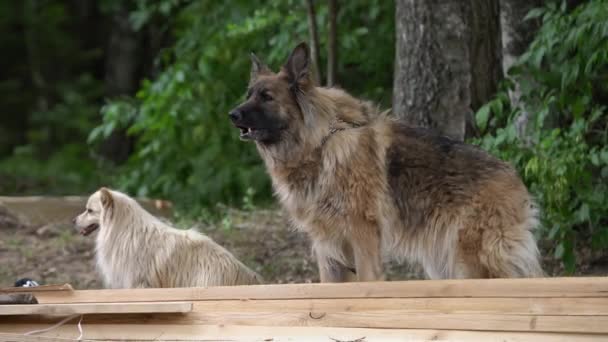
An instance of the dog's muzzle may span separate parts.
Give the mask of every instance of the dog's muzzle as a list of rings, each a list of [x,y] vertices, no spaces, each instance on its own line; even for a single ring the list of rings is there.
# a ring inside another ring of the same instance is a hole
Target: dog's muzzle
[[[81,235],[86,236],[90,235],[93,232],[99,228],[99,224],[95,223],[81,229],[80,232]]]

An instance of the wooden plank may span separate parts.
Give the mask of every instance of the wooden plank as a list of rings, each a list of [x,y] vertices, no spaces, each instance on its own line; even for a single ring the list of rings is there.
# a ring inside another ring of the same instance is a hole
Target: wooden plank
[[[193,312],[222,312],[229,311],[254,312],[258,311],[321,312],[346,312],[369,311],[398,310],[409,313],[477,314],[524,315],[608,315],[608,298],[389,298],[362,298],[357,299],[302,299],[280,300],[237,300],[203,301],[194,302]]]
[[[85,314],[115,314],[138,313],[184,313],[191,312],[193,307],[192,302],[154,302],[150,303],[100,303],[92,304],[86,303],[82,304],[45,304],[23,305],[6,305],[0,306],[0,315],[62,315]]]
[[[303,299],[281,300],[216,300],[192,302],[148,302],[53,304],[23,305],[0,305],[0,315],[55,314],[118,313],[188,312],[192,311],[203,312],[209,311],[220,312],[232,311],[253,312],[259,311],[320,312],[341,312],[399,310],[410,313],[478,314],[525,315],[608,315],[608,298],[389,298],[365,298],[361,299]]]
[[[83,325],[84,339],[89,340],[164,341],[269,341],[277,342],[284,341],[328,342],[343,341],[355,341],[359,340],[363,342],[380,341],[436,341],[491,342],[592,342],[606,341],[608,337],[605,335],[581,334],[523,333],[513,332],[490,332],[447,330],[402,329],[337,328],[313,327],[276,327],[264,326],[200,325],[185,328],[183,325],[116,324],[118,325]],[[5,336],[18,336],[28,331],[43,329],[49,326],[43,325],[0,325],[0,329],[4,334],[0,334],[0,340],[5,341]],[[78,332],[74,324],[63,326],[40,335],[49,337],[74,339],[78,336]],[[34,341],[32,338],[14,341]]]
[[[608,297],[608,277],[579,277],[573,278],[495,279],[407,281],[327,284],[250,285],[244,286],[197,288],[137,289],[107,290],[88,290],[68,292],[55,292],[42,293],[35,295],[40,303],[76,303],[99,302],[132,302],[213,300],[236,299],[285,299],[340,298],[417,298],[452,297],[456,298],[471,297],[508,297],[519,298],[542,297],[567,297],[574,298],[597,297]]]
[[[65,284],[61,284],[43,285],[35,287],[10,287],[0,288],[0,293],[34,293],[50,291],[74,291],[73,287],[70,284],[66,283]]]
[[[0,333],[0,341],[7,342],[23,342],[46,341],[55,341],[53,342],[62,341],[74,341],[74,338],[50,337],[40,336],[32,335],[34,336],[3,333]]]
[[[200,325],[217,325],[221,324],[255,326],[302,326],[355,328],[416,329],[499,331],[582,333],[597,333],[608,334],[608,316],[563,316],[529,315],[471,314],[411,313],[404,310],[385,310],[381,311],[331,312],[256,311],[252,312],[233,311],[227,312],[193,312],[182,315],[152,314],[94,315],[84,315],[83,324],[139,324],[143,322],[147,324],[180,324],[185,326]],[[57,320],[44,316],[8,316],[7,322],[15,324],[24,323],[51,323]]]

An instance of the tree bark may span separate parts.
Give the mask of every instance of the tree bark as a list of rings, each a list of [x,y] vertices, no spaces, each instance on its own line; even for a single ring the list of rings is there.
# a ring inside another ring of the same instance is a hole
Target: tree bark
[[[515,62],[528,48],[540,26],[540,20],[537,19],[524,21],[525,17],[530,10],[543,4],[543,0],[501,0],[501,20],[502,32],[503,70],[506,75]],[[530,118],[530,114],[525,108],[520,99],[521,95],[519,84],[515,83],[514,89],[508,93],[512,107],[520,108],[521,112],[515,120],[515,127],[518,134],[519,138],[528,144],[533,143],[527,136],[527,129]]]
[[[543,0],[501,0],[500,5],[502,33],[503,67],[505,74],[517,59],[520,56],[524,53],[533,39],[540,25],[540,21],[536,19],[523,21],[525,17],[531,9],[542,6]]]
[[[313,63],[313,75],[317,84],[320,84],[321,80],[319,59],[319,44],[317,24],[315,7],[314,0],[306,0],[307,7],[308,21],[311,55]]]
[[[139,68],[140,36],[134,30],[129,21],[129,9],[123,4],[112,17],[112,27],[108,43],[106,59],[105,88],[105,92],[108,97],[115,97],[123,95],[130,95],[136,91],[138,84]],[[115,130],[101,145],[100,151],[103,156],[117,163],[121,163],[127,160],[133,148],[133,139],[127,135],[124,130]]]
[[[494,94],[498,83],[502,76],[500,42],[500,29],[498,0],[473,0],[469,1],[449,0],[396,0],[396,54],[393,99],[393,112],[408,124],[436,129],[439,133],[460,141],[465,138],[467,118],[472,118],[474,112]],[[469,124],[469,132],[475,125]]]
[[[25,22],[24,39],[27,52],[28,65],[31,73],[31,78],[32,84],[36,90],[37,94],[36,105],[36,110],[41,111],[47,111],[50,105],[49,102],[47,84],[42,70],[41,61],[41,54],[39,50],[39,39],[37,29],[38,27],[37,22],[39,19],[37,14],[39,10],[39,5],[38,1],[32,0],[26,0],[24,3],[24,14]]]
[[[503,60],[502,49],[500,12],[500,6],[498,0],[479,0],[475,1],[471,1],[472,10],[470,13],[470,22],[471,32],[469,40],[470,56],[470,68],[472,76],[470,90],[471,88],[471,110],[467,112],[466,123],[466,129],[465,136],[468,137],[478,136],[478,131],[475,122],[474,113],[494,96],[498,89],[498,85],[503,80],[502,58]]]
[[[328,56],[327,79],[327,86],[330,87],[334,86],[336,84],[337,62],[337,19],[338,5],[337,0],[329,0],[329,4],[328,8],[329,12],[328,45]]]

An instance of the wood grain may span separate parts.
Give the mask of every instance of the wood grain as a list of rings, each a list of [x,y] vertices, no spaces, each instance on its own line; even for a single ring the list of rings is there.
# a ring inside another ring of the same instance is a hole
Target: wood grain
[[[498,342],[592,342],[606,341],[605,336],[589,334],[519,333],[521,332],[492,332],[448,330],[402,329],[337,328],[313,327],[279,327],[257,326],[209,325],[192,326],[186,329],[181,325],[149,325],[145,324],[129,325],[120,324],[116,325],[83,325],[84,339],[95,340],[158,341],[166,340],[177,341],[268,341],[276,342],[285,341],[327,342],[344,341],[354,341],[361,338],[363,342],[382,341],[453,341]],[[12,341],[36,341],[33,336],[25,337],[18,334],[47,327],[43,325],[21,325],[1,326],[0,340],[7,341],[6,337],[19,338]],[[53,331],[41,334],[47,338],[52,338],[75,339],[79,334],[74,324],[60,327]]]
[[[114,314],[137,313],[184,313],[191,312],[193,307],[192,302],[154,302],[150,303],[101,303],[91,304],[87,303],[83,304],[45,304],[23,305],[4,305],[0,306],[0,316],[5,315],[60,315],[67,316],[75,314]]]
[[[109,290],[88,290],[65,292],[44,292],[35,294],[40,303],[144,302],[159,301],[184,301],[241,299],[303,299],[358,298],[465,298],[473,297],[480,298],[500,297],[513,298],[553,297],[566,298],[608,297],[608,277],[582,277],[578,278],[493,279],[404,281],[331,284],[307,284],[261,285],[199,288],[137,289]]]
[[[608,298],[389,298],[361,298],[357,299],[302,299],[280,300],[221,300],[199,301],[194,302],[194,311],[201,312],[215,311],[213,312],[236,311],[246,312],[271,311],[307,312],[312,311],[335,312],[381,311],[386,310],[398,310],[409,313],[475,314],[528,315],[574,315],[579,316],[604,315],[608,316]]]

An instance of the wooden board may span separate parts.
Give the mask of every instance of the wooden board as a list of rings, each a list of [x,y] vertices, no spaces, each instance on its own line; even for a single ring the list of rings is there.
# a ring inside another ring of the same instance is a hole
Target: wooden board
[[[352,342],[357,341],[365,342],[382,341],[440,341],[507,342],[592,342],[607,341],[605,336],[589,334],[520,333],[508,332],[484,332],[448,330],[347,328],[287,327],[213,325],[200,325],[185,328],[181,325],[149,325],[145,324],[129,325],[89,325],[83,324],[83,339],[91,340],[160,341],[164,340],[179,341],[268,341],[276,342],[285,341],[327,342],[346,341]],[[29,331],[43,329],[47,327],[43,325],[25,325],[0,326],[0,340],[5,341],[12,337],[14,341],[35,341],[34,336],[27,336],[19,335]],[[52,338],[75,339],[79,334],[75,325],[69,324],[58,328],[52,331],[37,335],[43,342]]]
[[[33,287],[10,287],[0,288],[0,293],[34,293],[50,291],[74,291],[73,287],[69,284],[65,283],[66,284],[60,284],[44,285]]]
[[[115,314],[138,313],[184,313],[191,312],[193,306],[191,302],[155,302],[151,303],[101,303],[91,304],[87,303],[83,304],[45,304],[23,305],[0,305],[0,315],[62,315],[67,316],[77,314]]]
[[[0,341],[7,342],[21,342],[50,341],[48,342],[55,341],[53,342],[62,341],[74,341],[75,338],[64,338],[56,336],[54,337],[37,336],[35,335],[31,336],[5,333],[0,333]],[[85,339],[80,341],[86,341]]]
[[[224,324],[250,326],[272,326],[283,327],[292,326],[361,328],[465,330],[488,331],[551,332],[608,334],[608,316],[574,316],[528,315],[474,314],[412,313],[403,310],[362,311],[352,312],[294,312],[286,311],[263,311],[249,312],[233,311],[211,312],[193,312],[182,315],[154,314],[111,314],[85,315],[83,320],[84,324],[138,324],[145,322],[150,325],[161,324],[173,324],[187,326]],[[57,321],[56,318],[41,316],[9,316],[11,324],[40,323],[52,324]]]
[[[241,299],[296,299],[349,298],[460,298],[475,297],[479,298],[500,297],[525,298],[544,297],[575,298],[598,297],[608,297],[608,277],[582,277],[576,278],[495,279],[415,281],[376,282],[335,284],[308,284],[262,285],[198,288],[99,290],[88,290],[68,292],[44,292],[35,295],[40,303],[72,303],[117,302],[184,301]]]
[[[6,316],[0,317],[0,333],[18,333],[52,326],[62,319],[48,314],[83,314],[82,325],[86,338],[109,340],[123,338],[127,340],[170,340],[299,341],[392,341],[440,340],[463,341],[608,341],[608,278],[539,278],[529,279],[455,280],[328,284],[267,285],[199,288],[60,291],[43,291],[35,293],[42,305],[4,306]],[[43,333],[43,337],[75,338],[78,334],[74,320],[50,332]],[[188,310],[175,313],[160,310],[175,305],[189,304]]]
[[[582,316],[601,315],[608,316],[608,298],[389,298],[359,298],[355,299],[303,299],[281,300],[223,300],[199,301],[195,302],[193,311],[200,312],[244,312],[277,311],[304,312],[349,312],[395,310],[410,313],[474,314],[529,315],[559,315]]]

